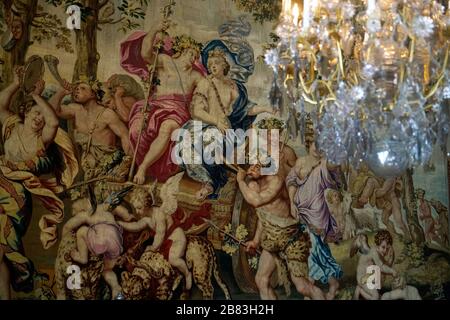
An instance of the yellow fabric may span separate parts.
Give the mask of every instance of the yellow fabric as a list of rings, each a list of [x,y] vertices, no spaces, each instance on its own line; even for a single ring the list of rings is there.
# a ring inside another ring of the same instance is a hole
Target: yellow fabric
[[[0,162],[0,169],[6,179],[22,183],[27,190],[41,201],[49,213],[42,216],[39,222],[39,226],[41,231],[40,239],[44,248],[48,249],[57,242],[57,224],[62,222],[64,217],[64,206],[63,201],[58,198],[55,193],[59,193],[64,190],[63,186],[57,184],[56,178],[40,179],[30,172],[24,171],[13,171],[3,163]],[[71,186],[78,171],[78,163],[76,159],[73,144],[65,131],[59,128],[54,141],[62,152],[65,163],[65,167],[62,176],[62,183],[66,188]],[[2,134],[5,140],[9,137],[15,125],[22,121],[16,114],[6,119],[3,127]]]
[[[55,142],[63,153],[63,157],[65,164],[65,169],[62,175],[61,181],[64,186],[68,187],[72,185],[74,180],[78,173],[79,169],[78,162],[75,154],[74,147],[72,141],[67,133],[63,129],[58,129],[58,131],[55,138]]]

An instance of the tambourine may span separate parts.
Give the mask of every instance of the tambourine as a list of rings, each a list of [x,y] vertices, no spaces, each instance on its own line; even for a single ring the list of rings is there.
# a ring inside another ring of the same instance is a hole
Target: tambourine
[[[35,88],[36,83],[43,78],[43,76],[45,69],[44,65],[44,61],[41,57],[34,55],[28,59],[24,68],[24,72],[20,87],[23,92],[28,95],[32,92]]]
[[[37,82],[43,78],[44,70],[44,62],[42,58],[36,55],[30,57],[27,61],[24,67],[24,71],[20,80],[20,85],[19,89],[14,96],[10,106],[11,111],[17,113],[21,104],[30,99],[30,93],[34,91]]]

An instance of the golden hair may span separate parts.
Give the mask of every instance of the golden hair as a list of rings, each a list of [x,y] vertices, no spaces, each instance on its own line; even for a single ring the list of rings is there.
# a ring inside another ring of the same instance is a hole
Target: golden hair
[[[197,56],[199,56],[202,48],[202,44],[196,41],[191,37],[187,35],[183,35],[179,36],[176,36],[173,44],[172,48],[174,52],[173,58],[178,58],[184,51],[188,49],[192,49],[196,51]]]
[[[147,208],[153,206],[153,200],[152,196],[150,192],[144,188],[139,187],[137,188],[133,188],[132,192],[130,194],[130,202],[133,206],[133,204],[136,200],[144,202],[144,206]]]
[[[209,72],[209,67],[210,59],[213,58],[221,58],[225,65],[224,71],[224,75],[226,75],[228,74],[230,69],[230,65],[227,60],[224,51],[218,48],[216,48],[214,49],[208,53],[208,60],[207,67]]]
[[[335,192],[336,193],[339,195],[340,202],[341,201],[343,200],[342,195],[340,192],[334,189],[329,189],[325,196],[327,201],[330,203],[332,202],[332,196]]]

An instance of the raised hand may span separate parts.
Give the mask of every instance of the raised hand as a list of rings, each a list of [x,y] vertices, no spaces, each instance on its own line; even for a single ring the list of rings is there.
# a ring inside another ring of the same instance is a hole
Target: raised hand
[[[63,80],[62,89],[63,93],[66,95],[72,94],[74,88],[73,87],[71,83],[66,80]]]
[[[17,85],[21,85],[20,84],[23,78],[24,74],[24,67],[22,66],[16,66],[14,69],[13,79],[13,83]]]
[[[244,181],[246,176],[246,171],[241,168],[239,168],[239,170],[237,174],[237,178],[236,176],[237,181]]]
[[[40,79],[35,85],[33,92],[30,94],[35,95],[41,95],[45,87],[45,81],[42,79]]]
[[[114,95],[116,99],[120,99],[124,96],[125,92],[125,89],[121,86],[117,86],[115,89]]]

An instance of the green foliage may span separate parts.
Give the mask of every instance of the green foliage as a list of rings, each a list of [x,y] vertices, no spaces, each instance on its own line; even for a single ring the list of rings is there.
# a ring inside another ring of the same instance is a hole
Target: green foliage
[[[281,11],[281,1],[277,0],[232,0],[237,5],[238,9],[242,10],[246,12],[252,13],[253,17],[256,22],[262,23],[270,21],[273,21],[277,19]]]
[[[275,33],[271,32],[269,35],[270,39],[270,42],[264,43],[262,44],[263,52],[264,53],[269,50],[272,49],[276,48],[280,39]],[[258,56],[257,59],[260,62],[264,62],[264,54]]]
[[[405,260],[408,261],[408,267],[411,268],[417,268],[421,266],[425,263],[424,254],[424,245],[420,245],[413,243],[409,243],[404,246],[403,250],[400,255],[399,260],[401,261]]]
[[[130,4],[128,0],[123,0],[121,4],[117,8],[121,14],[122,22],[119,30],[125,33],[130,30],[136,29],[136,28],[140,27],[140,23],[145,19],[145,13],[144,9],[148,4],[149,0],[141,0],[138,2],[134,1]]]
[[[66,28],[56,14],[52,14],[45,12],[38,12],[38,16],[33,19],[32,39],[37,42],[40,43],[54,39],[56,40],[56,49],[63,49],[67,52],[72,53],[74,52],[70,39],[70,30]]]
[[[110,0],[104,7],[100,9],[100,18],[107,9],[109,11],[99,24],[113,24],[120,23],[118,30],[122,31],[125,33],[129,31],[140,27],[145,18],[145,10],[151,0],[132,0],[112,1]],[[47,3],[57,7],[64,5],[65,8],[71,5],[79,5],[81,12],[81,17],[82,21],[86,21],[86,18],[93,15],[93,9],[88,7],[84,7],[80,0],[45,0]]]

